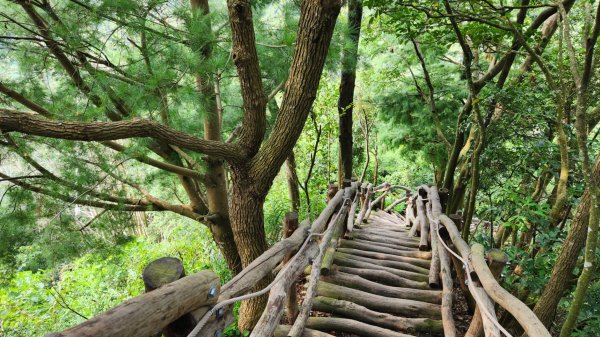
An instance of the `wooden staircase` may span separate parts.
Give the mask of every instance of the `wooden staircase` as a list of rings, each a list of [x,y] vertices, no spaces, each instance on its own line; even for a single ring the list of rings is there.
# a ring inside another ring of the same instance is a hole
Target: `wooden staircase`
[[[328,271],[322,271],[313,303],[313,312],[307,322],[304,336],[333,336],[395,337],[414,336],[442,336],[441,308],[442,291],[429,289],[428,277],[431,260],[431,251],[419,251],[419,238],[408,237],[408,230],[401,219],[395,215],[378,211],[372,213],[366,223],[356,228],[339,241],[337,250],[334,255],[333,265]],[[290,326],[281,325],[276,329],[275,336],[286,336]]]

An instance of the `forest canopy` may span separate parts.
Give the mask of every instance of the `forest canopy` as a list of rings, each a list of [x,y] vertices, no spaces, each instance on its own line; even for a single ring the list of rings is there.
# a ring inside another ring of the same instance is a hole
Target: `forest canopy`
[[[140,275],[147,264],[165,255],[181,259],[186,275],[211,268],[225,284],[286,235],[282,222],[287,212],[296,212],[300,219],[315,220],[326,206],[328,193],[350,180],[415,187],[430,183],[449,195],[444,213],[457,216],[463,225],[461,235],[466,242],[503,250],[509,259],[502,273],[501,285],[530,307],[553,336],[600,336],[598,249],[598,224],[600,217],[600,96],[597,38],[600,33],[600,3],[596,1],[479,0],[465,1],[303,0],[259,1],[157,0],[0,0],[0,325],[0,336],[39,336],[71,327],[145,291]],[[226,336],[244,336],[259,320],[267,299],[263,296],[244,301],[235,310],[237,322],[225,331]],[[498,320],[516,336],[524,333],[513,317],[505,312]],[[406,204],[398,203],[392,211],[406,216]],[[268,275],[253,290],[262,289],[274,279]],[[382,210],[397,198],[386,198]]]

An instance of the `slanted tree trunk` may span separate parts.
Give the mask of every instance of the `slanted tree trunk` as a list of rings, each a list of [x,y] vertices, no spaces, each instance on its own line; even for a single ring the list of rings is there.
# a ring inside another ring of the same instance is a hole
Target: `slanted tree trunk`
[[[358,58],[358,45],[359,41],[362,16],[362,0],[348,0],[348,33],[347,37],[351,43],[347,47],[343,49],[340,91],[338,103],[339,125],[339,143],[340,149],[339,172],[338,185],[342,186],[343,179],[352,179],[352,148],[353,144],[352,127],[353,100],[356,75],[356,66]]]

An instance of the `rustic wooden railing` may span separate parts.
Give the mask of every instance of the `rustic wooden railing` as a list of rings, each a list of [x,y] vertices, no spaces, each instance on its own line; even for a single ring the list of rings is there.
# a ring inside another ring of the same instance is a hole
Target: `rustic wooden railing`
[[[312,223],[305,221],[299,224],[297,216],[287,215],[285,219],[285,238],[274,245],[222,287],[213,271],[203,271],[183,278],[183,268],[173,259],[159,259],[148,266],[144,272],[147,293],[134,298],[73,328],[46,336],[141,336],[192,337],[196,336],[217,337],[234,321],[233,303],[253,297],[268,294],[268,304],[250,337],[267,337],[332,336],[327,333],[306,329],[313,303],[320,308],[334,305],[317,296],[318,290],[325,291],[332,285],[318,281],[328,277],[343,283],[359,282],[361,278],[337,272],[331,276],[334,259],[344,260],[343,248],[337,253],[338,243],[344,237],[350,239],[364,234],[352,233],[357,228],[363,228],[375,207],[390,212],[401,203],[406,203],[405,215],[396,215],[409,227],[408,236],[419,236],[413,254],[428,254],[432,262],[420,261],[430,268],[423,284],[433,289],[441,289],[441,320],[445,337],[457,336],[452,307],[454,293],[452,272],[453,268],[462,286],[476,302],[476,309],[466,337],[511,335],[498,323],[494,302],[510,313],[530,336],[550,337],[549,333],[528,307],[500,286],[497,282],[507,258],[501,251],[493,250],[485,254],[483,246],[476,244],[470,246],[462,239],[455,220],[443,213],[446,195],[434,186],[421,186],[415,189],[384,183],[378,186],[345,181],[343,187],[329,201],[326,207]],[[354,324],[353,328],[365,335],[374,336],[390,336],[392,331],[350,320],[311,318],[312,325],[335,330],[345,324]],[[414,327],[435,325],[435,320],[408,320],[388,315],[383,318],[373,314],[369,319],[387,324],[398,321],[400,325]],[[295,283],[304,272],[307,276],[307,290],[301,306],[297,305]],[[399,289],[409,296],[415,296],[433,303],[439,300],[439,296],[424,290]],[[272,273],[276,276],[270,285],[258,292],[249,293],[256,283]],[[439,311],[434,304],[420,303],[420,310]],[[385,198],[392,195],[398,197],[385,209]],[[279,325],[285,310],[290,325]],[[361,243],[357,242],[345,250],[360,249]],[[409,279],[403,281],[406,285],[423,283]],[[416,258],[403,258],[415,262]],[[424,270],[418,266],[412,266],[417,270]],[[399,333],[392,336],[407,336]]]

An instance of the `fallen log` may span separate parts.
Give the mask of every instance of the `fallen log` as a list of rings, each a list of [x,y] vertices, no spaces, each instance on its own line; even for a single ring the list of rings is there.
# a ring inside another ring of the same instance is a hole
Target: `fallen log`
[[[323,296],[341,300],[349,301],[366,307],[372,310],[408,317],[424,317],[436,319],[441,318],[440,305],[418,301],[385,297],[354,289],[324,282],[320,281],[317,287],[317,292],[318,296]]]
[[[409,318],[396,316],[371,310],[365,307],[349,301],[341,300],[320,296],[317,296],[314,301],[313,308],[318,311],[353,319],[368,324],[396,331],[417,332],[442,332],[442,321],[426,318]]]
[[[357,275],[336,271],[336,272],[327,276],[322,276],[321,279],[326,282],[354,289],[368,292],[373,294],[395,298],[406,299],[437,304],[441,304],[442,300],[442,294],[440,291],[430,290],[419,290],[411,288],[397,287],[384,285],[369,280]]]
[[[404,250],[398,250],[398,249],[372,245],[370,244],[366,244],[356,240],[341,240],[339,247],[374,252],[403,257],[411,257],[421,259],[426,259],[426,260],[431,258],[431,252],[427,252]]]
[[[415,281],[405,278],[398,276],[387,271],[382,270],[357,268],[344,266],[334,266],[336,270],[350,274],[357,275],[369,280],[386,284],[386,285],[409,288],[417,289],[430,290],[428,283],[423,281]]]
[[[412,336],[386,329],[370,325],[357,321],[343,318],[323,317],[311,317],[307,322],[307,327],[312,329],[324,331],[334,331],[332,330],[340,331],[361,336],[378,337],[410,337]]]
[[[370,258],[372,259],[394,261],[408,263],[424,268],[429,268],[431,264],[430,260],[419,258],[414,257],[398,256],[397,255],[374,252],[348,248],[338,248],[337,251],[343,253]]]
[[[400,270],[368,262],[358,261],[348,256],[344,256],[340,253],[336,253],[334,257],[334,263],[338,265],[357,268],[368,269],[384,270],[401,277],[415,281],[422,282],[428,282],[428,276],[423,274],[402,270]]]
[[[353,259],[357,261],[360,261],[375,264],[382,266],[387,267],[408,271],[425,275],[428,275],[429,269],[425,268],[405,262],[392,261],[386,260],[379,260],[362,256],[348,254],[340,252],[336,252],[340,257],[344,257]]]

